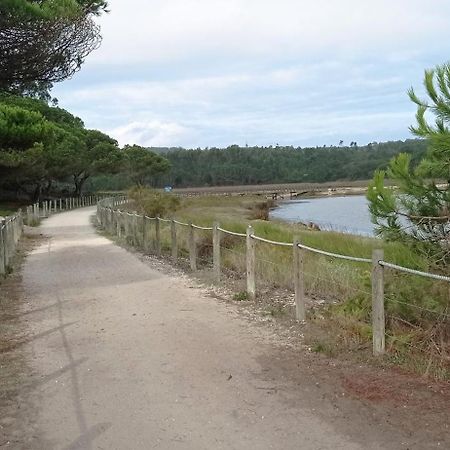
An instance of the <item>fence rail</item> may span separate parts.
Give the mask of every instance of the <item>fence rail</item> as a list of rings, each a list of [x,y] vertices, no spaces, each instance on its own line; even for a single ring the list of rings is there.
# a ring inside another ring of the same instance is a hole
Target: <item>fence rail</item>
[[[4,276],[9,272],[12,259],[16,252],[17,245],[23,233],[24,225],[33,226],[38,224],[42,218],[47,218],[52,214],[77,208],[96,205],[102,197],[96,196],[84,196],[73,198],[59,198],[35,203],[24,208],[24,210],[20,209],[12,215],[0,219],[0,276]]]
[[[97,213],[99,224],[110,233],[131,239],[132,244],[141,245],[145,251],[150,251],[149,236],[153,233],[153,243],[152,248],[156,255],[161,256],[161,223],[170,224],[170,241],[169,245],[172,259],[175,263],[179,258],[179,236],[177,225],[182,226],[186,233],[189,262],[191,270],[197,270],[199,259],[196,233],[212,232],[212,266],[215,279],[219,282],[223,271],[222,250],[235,251],[230,249],[224,249],[221,245],[222,236],[227,235],[245,238],[245,251],[242,255],[245,259],[245,267],[246,291],[250,298],[254,298],[257,293],[257,273],[258,262],[269,262],[257,257],[256,246],[258,242],[278,247],[291,248],[292,262],[291,274],[294,287],[296,316],[299,321],[306,321],[306,311],[305,278],[311,274],[305,270],[305,251],[331,258],[371,265],[371,291],[372,303],[371,318],[373,349],[375,356],[385,353],[386,322],[385,307],[385,268],[446,282],[450,282],[450,277],[420,271],[401,266],[384,261],[384,252],[380,249],[373,250],[372,259],[334,253],[304,245],[297,237],[293,242],[282,242],[274,241],[255,235],[253,228],[249,225],[245,234],[223,229],[216,223],[211,227],[205,227],[179,221],[174,219],[152,218],[135,214],[124,214],[117,206],[127,202],[126,198],[103,199],[98,204]],[[149,220],[154,224],[154,233],[149,228]]]

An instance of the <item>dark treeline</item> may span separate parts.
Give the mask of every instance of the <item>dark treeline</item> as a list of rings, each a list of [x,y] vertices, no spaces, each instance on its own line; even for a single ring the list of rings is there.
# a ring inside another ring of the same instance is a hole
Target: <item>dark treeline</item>
[[[426,142],[419,140],[408,140],[404,142],[400,141],[372,144],[367,146],[307,148],[281,147],[246,147],[232,146],[225,149],[190,150],[176,149],[164,154],[173,166],[166,181],[178,187],[253,184],[306,182],[326,182],[330,181],[367,179],[371,178],[376,169],[385,168],[392,157],[400,152],[406,152],[412,155],[413,164],[420,160],[426,149]]]
[[[149,150],[164,154],[172,166],[168,173],[153,181],[155,186],[171,185],[175,187],[209,186],[232,185],[335,181],[344,180],[363,180],[372,178],[374,170],[386,168],[392,157],[402,152],[411,154],[413,167],[424,155],[427,145],[425,141],[416,139],[380,143],[373,143],[365,146],[317,147],[313,148],[285,147],[241,147],[234,145],[224,149],[217,148],[188,150],[180,148],[168,148],[154,147]],[[128,186],[128,180],[122,176],[117,177],[102,177],[94,180],[95,187],[102,189],[122,189]]]

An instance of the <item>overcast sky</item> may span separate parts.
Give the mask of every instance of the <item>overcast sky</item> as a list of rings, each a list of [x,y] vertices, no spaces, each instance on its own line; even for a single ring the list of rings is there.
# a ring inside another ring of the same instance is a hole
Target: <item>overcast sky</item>
[[[99,20],[102,29],[103,41],[101,48],[89,56],[81,71],[70,80],[57,85],[53,92],[62,106],[83,119],[87,127],[100,129],[118,139],[121,145],[135,143],[147,146],[181,146],[188,147],[225,146],[233,144],[310,146],[355,141],[361,143],[410,138],[408,126],[414,122],[415,109],[405,93],[412,84],[420,93],[424,69],[450,60],[450,0],[240,0],[110,0],[110,13]]]

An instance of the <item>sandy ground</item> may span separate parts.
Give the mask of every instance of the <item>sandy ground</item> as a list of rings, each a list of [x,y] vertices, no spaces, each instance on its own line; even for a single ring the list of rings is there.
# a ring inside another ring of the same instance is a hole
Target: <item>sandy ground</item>
[[[56,215],[45,221],[39,230],[47,237],[28,256],[23,269],[24,300],[21,316],[26,318],[27,337],[23,350],[30,372],[24,393],[17,401],[22,423],[29,423],[25,430],[2,436],[0,447],[23,449],[279,449],[407,449],[446,448],[441,441],[447,430],[431,439],[425,432],[416,434],[408,427],[401,429],[388,415],[335,389],[333,374],[326,384],[313,370],[310,357],[302,349],[288,349],[279,343],[270,329],[252,324],[239,315],[238,308],[209,297],[189,279],[166,274],[97,234],[89,220],[95,209],[86,208]]]

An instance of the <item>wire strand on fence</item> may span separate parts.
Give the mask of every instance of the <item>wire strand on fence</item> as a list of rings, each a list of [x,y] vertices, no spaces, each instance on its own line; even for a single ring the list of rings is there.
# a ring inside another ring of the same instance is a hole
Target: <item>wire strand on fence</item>
[[[218,230],[222,232],[233,236],[242,237],[246,237],[246,234],[235,232],[223,229],[223,228],[218,227]]]
[[[304,276],[312,278],[308,282],[308,284],[312,284],[312,281],[317,281],[315,280],[321,281],[327,284],[337,285],[348,290],[354,291],[356,293],[363,294],[369,297],[373,294],[370,291],[359,288],[355,286],[352,286],[348,283],[338,280],[334,277],[325,278],[320,276],[315,272],[304,271]]]
[[[442,281],[450,282],[450,277],[445,276],[441,275],[424,272],[404,267],[384,261],[379,261],[379,264],[384,267],[397,270],[402,272],[411,274],[425,277]]]
[[[291,247],[295,244],[291,243],[281,242],[269,240],[261,237],[255,236],[257,235],[252,234],[250,237],[255,240],[266,243],[279,246]]]
[[[278,268],[280,268],[280,264],[274,262],[263,258],[257,257],[255,257],[256,262],[266,263],[269,264]]]
[[[399,300],[396,300],[388,296],[387,295],[387,300],[390,302],[412,307],[419,310],[443,317],[450,319],[450,315],[447,314],[443,312],[434,311],[408,302],[404,302]]]
[[[442,351],[439,347],[435,347],[436,351],[437,349],[437,354],[433,354],[433,353],[429,351],[429,348],[423,348],[406,341],[402,340],[401,342],[404,346],[405,345],[422,353],[426,352],[428,357],[435,360],[439,359],[442,364],[443,360]],[[388,333],[386,333],[386,337],[387,341],[388,339],[392,341],[399,341],[399,337]]]
[[[298,247],[308,251],[326,256],[333,257],[344,260],[356,262],[368,263],[372,263],[372,260],[367,258],[354,257],[345,255],[338,254],[321,250],[317,249],[298,243]]]
[[[175,223],[181,226],[191,226],[187,223],[182,222],[175,220],[174,220],[174,224]]]
[[[162,222],[169,223],[171,222],[171,219],[164,219],[159,217],[158,220]]]
[[[223,250],[240,256],[245,259],[246,257],[246,253],[241,251],[236,250],[221,246],[221,250]]]
[[[211,231],[214,229],[211,227],[205,227],[199,226],[192,224],[192,227],[199,230],[207,231]]]

